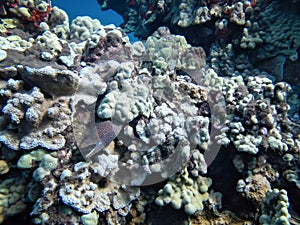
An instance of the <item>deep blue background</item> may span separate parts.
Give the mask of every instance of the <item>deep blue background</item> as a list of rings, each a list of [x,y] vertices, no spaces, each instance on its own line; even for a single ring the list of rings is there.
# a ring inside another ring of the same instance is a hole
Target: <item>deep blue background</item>
[[[115,12],[111,10],[103,11],[100,9],[100,5],[98,4],[96,0],[51,0],[52,6],[57,6],[67,12],[68,16],[69,16],[70,22],[76,17],[79,16],[90,16],[91,18],[100,20],[101,24],[106,25],[110,24],[114,24],[118,27],[122,22],[123,21],[122,17]],[[131,34],[130,33],[129,37],[131,41],[136,41],[137,39]]]
[[[89,16],[94,19],[99,19],[100,21],[103,25],[114,24],[117,26],[121,24],[122,22],[122,17],[113,11],[112,10],[102,11],[101,12],[100,6],[97,2],[96,0],[84,0],[86,1],[80,0],[52,0],[52,6],[57,6],[65,11],[66,11],[69,16],[70,22],[76,17],[79,16]]]

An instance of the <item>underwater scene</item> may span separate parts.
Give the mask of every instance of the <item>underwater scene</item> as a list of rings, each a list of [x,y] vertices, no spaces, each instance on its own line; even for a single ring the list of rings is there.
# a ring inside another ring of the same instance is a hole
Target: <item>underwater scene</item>
[[[0,0],[0,225],[260,225],[300,225],[300,0],[73,0]]]

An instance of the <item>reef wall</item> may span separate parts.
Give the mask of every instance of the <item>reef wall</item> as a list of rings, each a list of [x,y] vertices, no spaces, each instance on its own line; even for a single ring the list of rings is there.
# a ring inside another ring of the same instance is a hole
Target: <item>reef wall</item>
[[[124,17],[123,29],[114,25],[103,26],[100,21],[84,16],[69,21],[67,13],[45,1],[1,0],[0,12],[0,224],[81,224],[85,225],[110,224],[299,224],[300,170],[300,142],[299,87],[297,81],[299,74],[299,14],[297,1],[116,1],[98,1],[103,9],[112,8]],[[125,33],[131,31],[146,41],[131,43]],[[288,4],[294,6],[295,10],[288,8]]]

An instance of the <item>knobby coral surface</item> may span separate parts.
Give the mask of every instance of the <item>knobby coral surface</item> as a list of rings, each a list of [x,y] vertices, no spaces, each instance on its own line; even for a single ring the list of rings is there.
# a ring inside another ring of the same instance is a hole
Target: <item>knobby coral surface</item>
[[[69,27],[68,14],[56,7],[50,7],[48,1],[3,1],[1,1],[0,49],[0,223],[39,224],[144,224],[151,223],[168,224],[165,218],[171,218],[169,222],[181,224],[296,224],[300,206],[297,200],[300,196],[299,157],[300,140],[299,117],[299,100],[294,85],[287,83],[298,66],[298,14],[282,13],[283,1],[141,1],[100,1],[102,9],[113,8],[123,15],[125,31],[135,30],[137,35],[145,38],[152,34],[145,42],[131,43],[123,30],[113,25],[104,26],[97,20],[85,16],[74,19]],[[284,30],[284,24],[294,24],[289,31]],[[299,2],[287,1],[296,6]],[[162,24],[170,26],[158,28]]]

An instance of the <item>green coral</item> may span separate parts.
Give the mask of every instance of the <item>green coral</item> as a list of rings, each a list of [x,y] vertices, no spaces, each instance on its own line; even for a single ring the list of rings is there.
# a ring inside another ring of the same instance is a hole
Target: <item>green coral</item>
[[[47,151],[43,149],[38,149],[26,154],[25,154],[18,160],[17,164],[17,168],[22,169],[30,169],[38,165],[36,164],[39,163],[39,167],[33,172],[33,176],[34,180],[39,181],[41,181],[45,176],[50,175],[50,171],[54,170],[57,167],[58,163],[58,159],[56,158],[57,154],[56,152],[52,152],[51,154],[47,153]]]
[[[81,216],[81,221],[83,224],[84,225],[93,225],[98,223],[98,220],[99,216],[96,211],[93,211],[93,212]]]
[[[20,159],[18,160],[17,164],[17,168],[22,169],[29,169],[34,167],[34,162],[38,162],[42,160],[43,158],[47,153],[47,151],[43,149],[38,149],[29,153],[22,155]]]
[[[51,174],[50,173],[50,172],[55,169],[58,165],[58,160],[59,159],[55,158],[49,154],[45,154],[40,163],[39,167],[33,172],[33,176],[34,180],[38,182],[43,180],[44,177]]]
[[[152,60],[155,66],[159,69],[164,70],[169,66],[187,70],[193,70],[205,67],[205,54],[204,50],[200,47],[193,47],[187,43],[186,39],[182,36],[176,35],[171,35],[169,29],[165,27],[160,27],[154,34],[147,39],[146,44],[146,49],[148,57]]]
[[[0,33],[5,33],[10,29],[16,28],[17,23],[14,19],[10,19],[6,18],[8,19],[0,19]]]
[[[25,196],[24,198],[25,191],[26,181],[24,178],[16,177],[14,178],[9,178],[4,180],[0,182],[0,225],[7,217],[11,217],[21,213],[26,210],[27,206],[25,202]]]
[[[212,183],[212,179],[205,177],[200,176],[195,179],[189,178],[187,170],[186,168],[182,174],[173,176],[164,187],[158,192],[158,196],[155,201],[157,205],[162,206],[169,204],[175,209],[179,209],[183,206],[186,213],[190,215],[195,213],[200,210],[203,210],[204,206],[203,207],[203,202],[207,201],[209,197],[208,189]]]
[[[262,213],[260,217],[259,218],[259,223],[262,225],[288,225],[290,224],[289,220],[291,216],[288,209],[289,207],[289,199],[287,195],[287,191],[283,189],[282,190],[274,189],[272,191],[268,192],[264,198],[263,197],[261,208]]]

